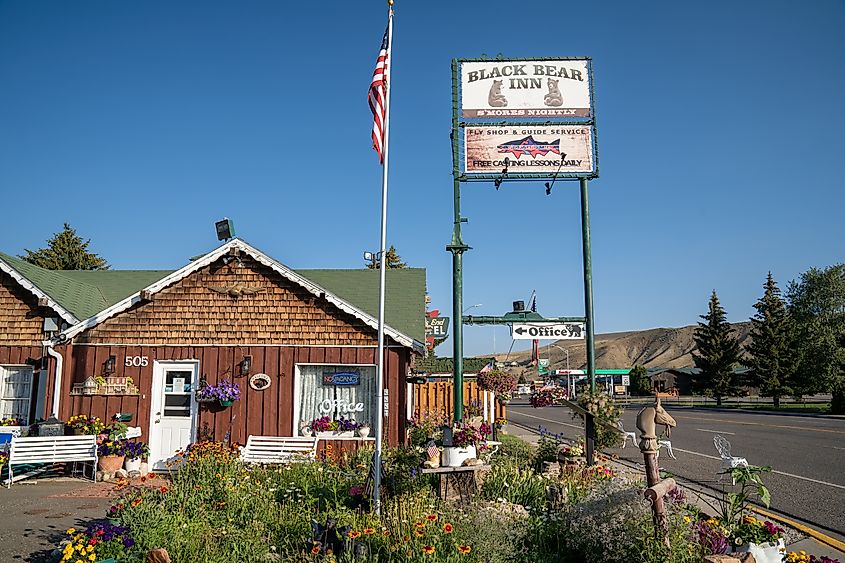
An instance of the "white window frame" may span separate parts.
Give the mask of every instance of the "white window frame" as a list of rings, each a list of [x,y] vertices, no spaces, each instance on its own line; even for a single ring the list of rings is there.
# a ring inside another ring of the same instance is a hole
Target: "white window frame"
[[[21,417],[27,425],[30,421],[30,415],[32,404],[32,399],[34,380],[34,370],[33,366],[25,364],[4,364],[0,366],[0,404],[4,401],[25,401],[25,409]],[[7,398],[4,394],[6,386],[5,377],[11,373],[10,370],[29,371],[29,393],[27,397],[13,397]],[[0,418],[4,418],[7,416],[14,416],[3,414],[0,410]]]
[[[293,404],[293,415],[291,432],[291,436],[300,436],[300,431],[298,425],[300,419],[301,385],[301,366],[317,366],[346,368],[373,367],[376,371],[373,377],[377,377],[377,373],[378,368],[377,364],[366,364],[344,363],[337,362],[333,363],[316,363],[305,362],[295,364],[294,375]]]

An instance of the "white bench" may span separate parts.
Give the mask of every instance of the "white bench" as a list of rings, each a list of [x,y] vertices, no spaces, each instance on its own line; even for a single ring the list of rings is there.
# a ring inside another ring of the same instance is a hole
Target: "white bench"
[[[29,437],[13,437],[9,451],[8,468],[9,474],[7,484],[7,489],[14,480],[13,465],[32,464],[46,464],[64,462],[89,462],[93,463],[92,474],[96,482],[97,446],[95,435],[82,435],[80,436]]]
[[[316,459],[317,445],[319,438],[315,437],[283,437],[250,435],[245,446],[240,448],[240,460],[245,463],[271,464],[286,463],[301,461],[310,461]]]

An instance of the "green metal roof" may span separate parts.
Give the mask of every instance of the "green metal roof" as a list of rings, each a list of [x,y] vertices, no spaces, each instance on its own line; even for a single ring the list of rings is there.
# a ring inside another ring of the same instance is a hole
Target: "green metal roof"
[[[415,372],[420,373],[452,373],[454,366],[453,358],[449,357],[435,357],[430,355],[418,360],[415,365]],[[477,373],[486,365],[494,361],[494,357],[485,358],[483,357],[479,358],[463,358],[463,369],[464,373]]]
[[[424,342],[425,330],[425,269],[408,268],[386,270],[385,309],[385,323],[394,329],[420,342]],[[318,269],[294,271],[374,317],[378,318],[379,271],[367,269],[343,270]]]
[[[83,271],[79,270],[48,270],[0,252],[0,258],[31,282],[56,302],[81,320],[90,317],[138,291],[144,287],[170,273],[170,271],[98,270]]]
[[[1,259],[80,320],[86,319],[119,302],[173,272],[168,270],[48,270],[0,252]],[[424,323],[425,269],[410,268],[386,271],[386,325],[420,342],[424,342]],[[379,271],[366,269],[345,270],[335,269],[294,270],[299,274],[374,317],[378,316]]]

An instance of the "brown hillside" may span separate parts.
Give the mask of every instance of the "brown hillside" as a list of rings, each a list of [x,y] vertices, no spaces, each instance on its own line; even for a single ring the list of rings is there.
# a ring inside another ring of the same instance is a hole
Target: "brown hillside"
[[[595,342],[596,364],[597,369],[625,368],[640,365],[647,367],[681,368],[694,366],[691,354],[695,347],[693,336],[696,325],[677,328],[658,328],[640,331],[600,334],[596,335]],[[541,358],[551,357],[551,365],[553,369],[566,369],[566,354],[554,346],[559,346],[569,351],[569,368],[574,369],[584,369],[586,365],[586,351],[585,340],[561,340],[550,343],[541,342],[540,353]],[[750,322],[732,324],[743,350],[749,341]],[[510,353],[511,355],[497,354],[498,361],[515,361],[521,364],[530,361],[531,350]]]

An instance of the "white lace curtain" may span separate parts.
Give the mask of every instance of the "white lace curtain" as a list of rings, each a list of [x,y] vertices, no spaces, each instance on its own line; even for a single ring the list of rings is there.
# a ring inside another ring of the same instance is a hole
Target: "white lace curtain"
[[[301,425],[321,416],[328,415],[333,421],[340,418],[351,419],[359,423],[367,422],[374,427],[375,402],[376,372],[375,366],[340,366],[318,365],[299,365],[300,397],[299,422],[296,426],[297,434]],[[343,385],[323,384],[324,375],[338,373],[359,373],[359,381],[358,385]],[[360,402],[362,411],[353,410]],[[344,407],[348,407],[351,412],[346,412]]]

